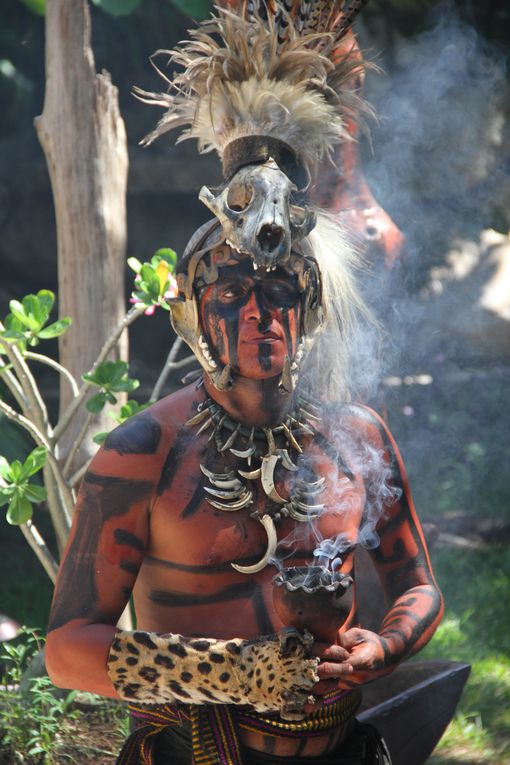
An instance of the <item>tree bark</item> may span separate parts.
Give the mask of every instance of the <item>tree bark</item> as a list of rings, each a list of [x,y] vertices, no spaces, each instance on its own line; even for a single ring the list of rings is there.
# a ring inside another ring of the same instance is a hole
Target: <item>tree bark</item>
[[[48,0],[46,12],[46,89],[43,113],[35,121],[38,136],[46,157],[53,191],[57,229],[58,257],[59,310],[60,316],[72,316],[72,327],[60,339],[60,361],[76,378],[89,369],[108,336],[125,314],[124,275],[126,244],[126,199],[128,160],[125,127],[118,108],[118,94],[107,71],[97,74],[91,44],[90,14],[86,0]],[[60,441],[60,455],[65,458],[87,415],[82,407]],[[60,391],[60,412],[65,410],[71,395],[64,381]],[[126,333],[112,358],[127,358],[127,337]],[[97,422],[97,430],[107,430],[113,424],[104,412]],[[75,465],[75,469],[96,447],[89,441]]]

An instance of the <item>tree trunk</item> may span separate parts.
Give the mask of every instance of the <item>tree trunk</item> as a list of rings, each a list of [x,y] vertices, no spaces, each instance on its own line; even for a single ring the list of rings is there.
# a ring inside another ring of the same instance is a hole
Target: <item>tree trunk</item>
[[[48,0],[46,14],[46,88],[43,114],[35,120],[38,137],[45,153],[52,185],[56,218],[58,250],[59,311],[61,316],[72,316],[73,322],[68,332],[60,338],[60,360],[79,380],[82,373],[89,369],[105,341],[125,313],[124,276],[126,241],[126,199],[128,160],[125,127],[119,112],[117,89],[112,85],[109,73],[97,74],[90,42],[90,15],[87,0]],[[84,423],[86,413],[82,406],[59,443],[61,456],[65,456]],[[71,397],[65,380],[60,389],[60,412],[64,411]],[[104,412],[97,422],[97,431],[110,429],[112,423]],[[113,357],[127,358],[127,334]],[[75,464],[75,470],[95,447],[89,442]]]

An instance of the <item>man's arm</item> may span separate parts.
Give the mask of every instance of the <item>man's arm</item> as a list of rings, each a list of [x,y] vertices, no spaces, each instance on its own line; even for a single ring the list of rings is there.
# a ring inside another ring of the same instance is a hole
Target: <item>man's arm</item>
[[[149,514],[153,493],[160,473],[165,443],[160,426],[151,414],[146,412],[113,431],[92,462],[82,482],[74,515],[72,528],[59,573],[49,620],[46,659],[49,674],[56,685],[93,692],[112,697],[117,696],[106,670],[109,649],[116,632],[115,625],[128,601],[144,556],[149,534]]]
[[[363,408],[367,438],[384,453],[384,459],[391,469],[391,484],[402,492],[400,498],[388,507],[376,527],[381,544],[370,552],[382,584],[389,607],[378,633],[354,627],[339,635],[339,644],[350,652],[348,662],[354,671],[346,676],[344,672],[341,684],[350,687],[367,682],[391,671],[404,659],[420,650],[430,640],[442,617],[443,601],[433,574],[422,530],[413,505],[405,469],[396,444],[385,424],[373,411]],[[337,646],[319,648],[322,661],[317,672],[322,679],[341,677],[341,659]]]

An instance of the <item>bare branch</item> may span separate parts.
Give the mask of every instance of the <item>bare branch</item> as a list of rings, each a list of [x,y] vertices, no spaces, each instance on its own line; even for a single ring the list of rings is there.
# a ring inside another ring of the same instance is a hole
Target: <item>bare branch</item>
[[[151,401],[155,401],[158,399],[172,368],[178,353],[181,347],[183,342],[182,338],[177,337],[171,347],[164,365],[151,393],[150,398]]]
[[[34,523],[30,520],[24,524],[20,524],[20,528],[25,538],[37,557],[53,584],[55,584],[58,569],[58,565]]]
[[[18,380],[29,403],[34,422],[41,431],[51,432],[46,406],[42,398],[35,380],[21,353],[15,344],[3,338],[2,342],[5,352],[12,364],[17,376]],[[0,330],[4,329],[3,325],[0,321]]]
[[[0,378],[3,379],[9,390],[15,399],[22,412],[26,415],[28,412],[29,406],[28,401],[24,394],[20,384],[15,375],[0,359]]]
[[[65,367],[54,360],[42,354],[27,351],[24,355],[27,358],[34,360],[51,367],[68,380],[72,390],[73,396],[77,396],[79,393],[78,385],[73,375]]]
[[[118,341],[124,330],[132,323],[143,314],[145,309],[133,307],[128,312],[123,319],[117,326],[103,346],[97,358],[89,372],[89,374],[93,373],[97,368],[107,357]],[[52,443],[55,444],[69,425],[73,416],[83,401],[91,385],[90,383],[84,381],[77,395],[70,403],[68,407],[61,417],[54,430]]]
[[[68,455],[63,468],[63,477],[67,480],[74,459],[89,429],[94,417],[94,413],[88,412],[86,419]]]
[[[68,482],[70,486],[74,487],[81,481],[87,470],[90,464],[91,459],[85,462],[73,475],[69,477]]]

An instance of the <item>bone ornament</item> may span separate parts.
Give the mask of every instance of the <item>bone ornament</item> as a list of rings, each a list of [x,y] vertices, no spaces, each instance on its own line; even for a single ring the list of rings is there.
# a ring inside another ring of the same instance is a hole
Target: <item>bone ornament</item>
[[[180,635],[138,631],[119,631],[111,644],[107,664],[108,674],[118,695],[123,699],[143,704],[171,703],[194,704],[249,704],[258,712],[278,711],[283,719],[298,720],[305,718],[304,705],[313,701],[308,692],[319,679],[317,672],[319,659],[309,656],[313,638],[308,632],[289,628],[278,633],[253,640],[233,639],[189,638]]]
[[[254,268],[273,270],[279,265],[285,264],[290,258],[292,245],[307,236],[315,226],[316,220],[315,213],[309,209],[291,204],[291,193],[297,189],[272,158],[261,165],[249,165],[240,169],[233,177],[222,186],[218,194],[214,195],[206,186],[202,187],[198,198],[215,214],[221,224],[227,243],[238,252],[249,254],[253,260]]]

